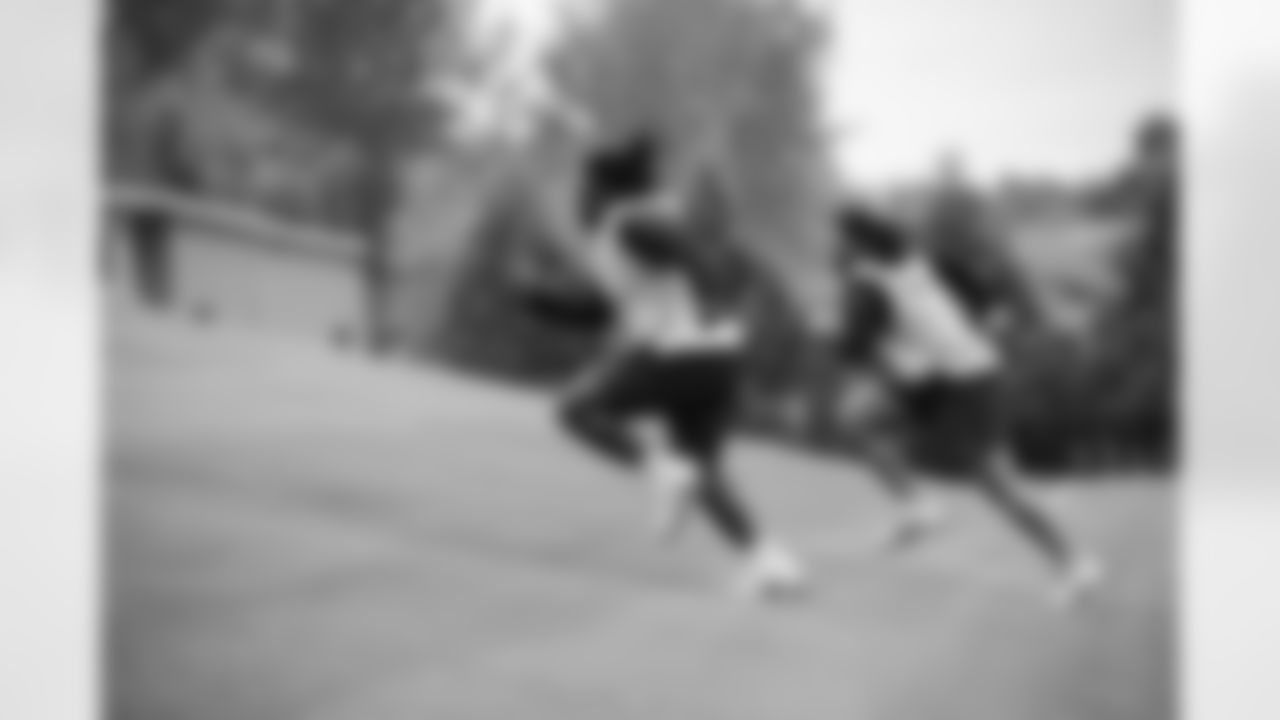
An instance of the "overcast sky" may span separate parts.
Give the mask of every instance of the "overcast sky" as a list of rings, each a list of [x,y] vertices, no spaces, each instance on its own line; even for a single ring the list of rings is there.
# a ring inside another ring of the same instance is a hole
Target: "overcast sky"
[[[832,126],[854,126],[855,132],[843,134],[835,149],[846,174],[866,184],[917,177],[931,171],[948,151],[959,153],[976,176],[987,177],[1011,171],[1044,172],[1069,176],[1090,175],[1116,162],[1125,150],[1131,130],[1143,112],[1170,107],[1174,96],[1174,10],[1172,0],[805,0],[831,18],[832,44],[816,79]],[[589,5],[601,0],[484,0],[498,17],[516,22],[533,47],[554,34],[555,5]]]

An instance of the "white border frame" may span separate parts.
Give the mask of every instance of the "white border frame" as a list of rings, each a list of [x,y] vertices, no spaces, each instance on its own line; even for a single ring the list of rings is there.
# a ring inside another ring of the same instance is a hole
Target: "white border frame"
[[[91,717],[101,710],[97,679],[99,586],[100,361],[95,274],[96,177],[98,8],[94,3],[72,0],[10,2],[0,30],[0,97],[5,98],[0,157],[0,505],[0,649],[0,717],[53,719]],[[1280,326],[1280,279],[1272,275],[1280,249],[1280,182],[1260,182],[1280,178],[1280,123],[1259,120],[1280,115],[1280,6],[1272,0],[1195,0],[1184,6],[1182,77],[1193,142],[1188,253],[1190,464],[1183,525],[1185,567],[1184,718],[1280,718],[1280,583],[1272,550],[1280,549],[1280,409],[1274,389],[1280,354],[1275,329]]]
[[[1186,303],[1187,310],[1188,468],[1182,515],[1183,619],[1182,650],[1184,717],[1223,719],[1280,717],[1280,584],[1274,552],[1280,548],[1280,399],[1272,378],[1280,364],[1279,322],[1272,317],[1280,308],[1280,279],[1275,276],[1280,256],[1280,75],[1280,6],[1270,0],[1195,0],[1183,6],[1181,77],[1185,110],[1192,127],[1191,175],[1187,190]]]
[[[99,458],[99,356],[95,281],[96,214],[91,180],[97,176],[97,3],[74,0],[32,0],[6,3],[0,30],[0,144],[0,382],[0,584],[0,717],[54,719],[91,717],[100,710],[97,677],[100,584],[98,580]]]

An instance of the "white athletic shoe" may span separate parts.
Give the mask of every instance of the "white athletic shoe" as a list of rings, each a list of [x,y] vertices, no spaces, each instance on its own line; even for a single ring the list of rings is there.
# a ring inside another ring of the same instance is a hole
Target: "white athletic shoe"
[[[1072,609],[1076,607],[1105,581],[1106,572],[1103,563],[1097,558],[1089,554],[1075,558],[1064,571],[1055,585],[1052,598],[1055,605],[1063,609]]]
[[[659,453],[650,460],[646,474],[653,494],[651,529],[655,537],[661,541],[670,542],[677,538],[688,516],[694,490],[698,479],[696,465],[682,458]]]
[[[736,581],[736,590],[739,595],[754,599],[768,599],[796,593],[804,589],[808,581],[807,574],[799,559],[786,548],[778,544],[770,542],[763,542],[746,558],[746,563]]]

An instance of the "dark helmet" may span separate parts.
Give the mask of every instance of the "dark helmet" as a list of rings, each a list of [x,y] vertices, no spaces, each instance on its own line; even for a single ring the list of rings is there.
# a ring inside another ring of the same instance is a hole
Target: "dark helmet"
[[[841,236],[842,246],[846,253],[881,261],[894,261],[902,259],[910,252],[911,246],[907,231],[890,218],[862,206],[850,204],[841,209],[837,221]]]
[[[637,133],[619,142],[599,148],[588,156],[585,165],[581,211],[587,223],[595,223],[615,203],[647,195],[657,185],[659,178],[661,147],[657,137],[648,133]]]
[[[642,265],[655,270],[669,270],[687,271],[693,260],[688,238],[674,219],[653,215],[647,213],[628,218],[619,231],[619,241],[624,252]]]

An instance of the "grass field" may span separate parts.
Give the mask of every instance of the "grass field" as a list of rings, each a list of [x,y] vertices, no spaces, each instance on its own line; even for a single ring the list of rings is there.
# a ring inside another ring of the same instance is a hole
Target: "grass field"
[[[1057,486],[1045,498],[1108,558],[1115,576],[1106,594],[1074,616],[1053,612],[1044,599],[1044,570],[977,506],[957,496],[953,519],[939,536],[904,555],[882,556],[861,549],[889,518],[888,507],[857,467],[761,446],[738,448],[734,460],[749,495],[772,525],[810,555],[817,575],[816,591],[802,602],[765,606],[740,602],[722,591],[728,558],[700,528],[675,549],[655,545],[644,535],[644,499],[636,485],[570,447],[547,421],[547,399],[427,370],[368,363],[245,333],[191,328],[118,310],[110,317],[107,666],[112,720],[1169,720],[1176,714],[1172,495],[1167,484],[1141,479]]]

